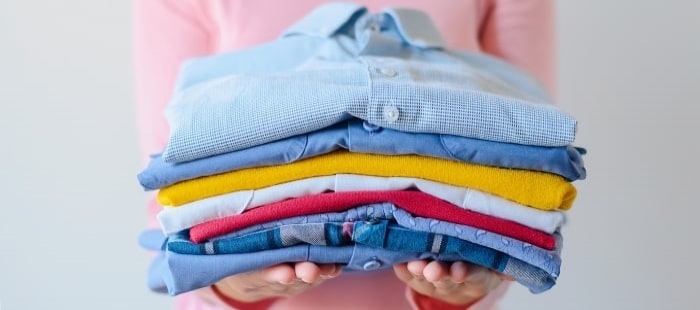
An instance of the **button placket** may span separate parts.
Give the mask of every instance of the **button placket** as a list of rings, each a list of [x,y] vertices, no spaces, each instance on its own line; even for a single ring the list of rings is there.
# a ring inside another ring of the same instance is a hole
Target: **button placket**
[[[401,117],[401,112],[396,104],[393,100],[384,98],[380,99],[373,96],[373,92],[377,91],[376,85],[387,83],[389,79],[398,78],[401,74],[398,70],[393,68],[398,64],[390,57],[364,56],[363,59],[368,66],[369,75],[371,80],[370,85],[371,86],[367,108],[367,117],[366,121],[384,127],[394,123],[398,122]],[[369,133],[371,127],[363,124],[363,126]]]

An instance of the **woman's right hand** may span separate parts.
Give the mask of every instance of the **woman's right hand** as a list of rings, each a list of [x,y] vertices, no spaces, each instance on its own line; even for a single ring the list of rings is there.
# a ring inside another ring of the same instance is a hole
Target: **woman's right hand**
[[[299,263],[281,264],[254,271],[239,274],[228,277],[214,284],[215,288],[222,294],[230,298],[241,302],[250,303],[277,297],[287,297],[296,295],[320,284],[326,280],[336,277],[341,273],[341,266],[332,264],[328,265],[319,265],[309,262],[297,262]]]

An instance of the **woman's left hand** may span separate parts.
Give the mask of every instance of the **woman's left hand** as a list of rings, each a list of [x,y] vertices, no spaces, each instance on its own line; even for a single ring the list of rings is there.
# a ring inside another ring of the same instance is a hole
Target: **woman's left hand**
[[[419,294],[431,297],[455,305],[471,304],[481,299],[503,282],[506,276],[479,266],[460,261],[452,263],[433,261],[418,260],[393,266],[396,276]]]

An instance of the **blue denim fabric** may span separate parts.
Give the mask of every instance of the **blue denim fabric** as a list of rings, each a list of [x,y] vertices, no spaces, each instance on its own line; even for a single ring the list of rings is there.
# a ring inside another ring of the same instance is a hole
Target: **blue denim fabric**
[[[336,263],[344,265],[344,271],[373,271],[389,268],[396,264],[416,260],[426,259],[450,262],[463,260],[467,249],[453,246],[445,247],[445,253],[417,252],[404,252],[388,250],[380,247],[371,247],[360,244],[355,245],[338,247],[314,245],[300,245],[253,253],[210,255],[194,255],[180,254],[165,250],[154,260],[149,270],[148,286],[153,290],[175,295],[211,285],[228,276],[258,269],[284,262],[309,261],[319,263]],[[534,293],[544,292],[554,285],[556,279],[549,276],[543,271],[516,259],[503,256],[492,256],[490,262],[491,266],[502,266],[504,274],[518,277],[520,283],[527,287]],[[148,231],[141,235],[142,245],[149,249],[158,250],[164,247],[165,237],[158,231]],[[489,262],[489,256],[479,253],[480,261]],[[498,258],[507,258],[506,264]],[[391,248],[399,245],[396,243],[391,243]]]
[[[329,246],[341,246],[353,244],[352,237],[353,223],[347,222],[328,222],[324,223],[313,223],[281,225],[239,236],[227,238],[220,238],[203,243],[194,243],[190,241],[189,234],[187,230],[178,233],[169,237],[166,246],[167,250],[181,254],[200,255],[234,254],[255,252],[287,247],[300,244],[309,244]]]
[[[556,240],[555,249],[550,251],[519,240],[469,226],[420,217],[416,217],[390,203],[377,203],[353,208],[343,212],[318,214],[292,217],[255,225],[212,239],[211,241],[230,238],[234,238],[264,230],[272,229],[281,225],[336,222],[351,222],[364,221],[372,219],[379,219],[394,220],[401,226],[419,231],[437,233],[458,238],[496,250],[502,252],[547,272],[553,277],[559,277],[562,262],[561,257],[561,251],[563,244],[563,238],[558,230],[553,235]]]
[[[462,161],[491,166],[549,172],[561,175],[571,181],[584,179],[586,173],[582,156],[586,150],[572,146],[552,147],[545,147],[496,142],[450,135],[410,133],[374,126],[360,120],[356,119],[309,133],[279,140],[245,149],[181,163],[165,163],[161,155],[154,155],[146,168],[137,177],[145,190],[154,190],[182,181],[245,168],[283,164],[344,149],[354,152],[394,155],[403,154],[414,154]]]
[[[223,56],[192,61],[181,69],[179,87],[165,113],[172,131],[162,159],[167,162],[182,162],[242,149],[318,130],[355,117],[368,121],[372,125],[408,132],[446,134],[502,142],[546,146],[563,146],[574,142],[576,120],[561,110],[553,106],[539,83],[527,74],[500,60],[482,53],[457,52],[445,49],[439,34],[425,13],[406,9],[387,9],[378,14],[370,14],[362,7],[349,4],[330,4],[321,7],[301,21],[277,41]],[[336,26],[327,27],[329,21]]]
[[[371,272],[390,268],[395,264],[416,260],[427,259],[437,259],[445,261],[456,261],[461,260],[458,255],[446,254],[397,252],[359,245],[336,247],[313,245],[300,245],[260,252],[236,254],[208,255],[194,255],[180,254],[164,250],[165,238],[159,230],[148,230],[141,234],[140,241],[145,248],[152,250],[161,251],[152,262],[148,272],[148,287],[154,291],[176,295],[211,285],[228,276],[259,269],[281,263],[292,262],[310,261],[320,263],[331,263],[344,264],[344,271],[351,272]]]
[[[547,272],[521,261],[514,263],[516,259],[502,252],[457,238],[445,235],[408,229],[386,220],[373,219],[351,223],[317,223],[284,225],[236,237],[216,240],[200,244],[189,242],[186,233],[168,237],[167,250],[181,254],[198,255],[212,255],[250,253],[287,247],[303,243],[330,246],[341,246],[358,244],[395,251],[412,253],[423,252],[458,255],[465,261],[503,273],[512,277],[517,281],[529,287],[537,288],[554,279],[550,280]]]
[[[506,254],[460,239],[443,235],[412,230],[393,224],[386,220],[373,219],[351,223],[353,228],[345,233],[345,223],[320,223],[284,225],[232,238],[218,239],[211,242],[199,244],[188,241],[186,233],[177,234],[168,238],[166,249],[179,254],[200,255],[214,255],[248,253],[287,247],[303,243],[330,246],[343,246],[355,243],[397,251],[408,252],[457,253],[466,260],[479,265],[499,271],[504,270],[509,258]],[[285,230],[304,231],[302,236],[296,236],[292,242],[285,241]],[[464,253],[459,249],[469,249]]]

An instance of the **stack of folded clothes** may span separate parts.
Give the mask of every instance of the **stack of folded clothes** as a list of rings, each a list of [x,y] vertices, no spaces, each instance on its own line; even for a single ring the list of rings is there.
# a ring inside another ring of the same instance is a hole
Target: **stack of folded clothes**
[[[429,18],[423,12],[407,9],[387,9],[375,15],[352,3],[322,5],[290,28],[276,41],[241,51],[190,60],[182,66],[174,95],[166,113],[171,130],[168,143],[162,154],[155,155],[138,179],[146,190],[158,190],[157,198],[163,209],[158,216],[162,231],[144,231],[142,245],[161,251],[150,272],[150,287],[174,295],[210,285],[228,276],[286,262],[341,263],[347,271],[374,271],[416,259],[470,262],[504,273],[537,294],[554,286],[561,267],[561,227],[577,193],[571,182],[585,178],[582,156],[586,150],[572,146],[577,121],[553,105],[543,89],[531,76],[500,60],[481,53],[448,50]]]

